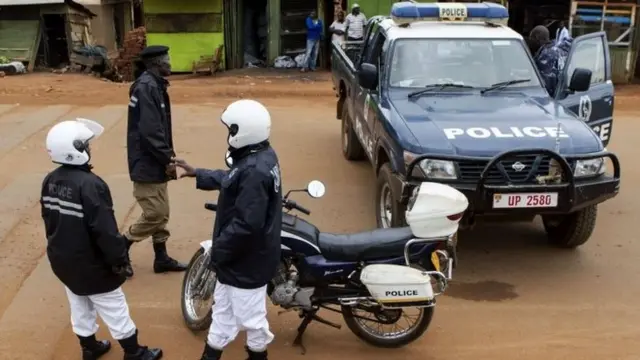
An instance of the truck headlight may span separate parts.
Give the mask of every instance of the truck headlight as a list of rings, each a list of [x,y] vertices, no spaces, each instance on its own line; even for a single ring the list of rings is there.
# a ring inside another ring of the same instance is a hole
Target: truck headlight
[[[427,178],[434,179],[457,179],[457,176],[454,163],[451,161],[438,160],[430,159],[426,159],[420,162],[420,167],[423,171]]]
[[[423,159],[418,165],[426,178],[438,180],[448,180],[457,179],[457,174],[454,162],[445,160]],[[408,164],[414,160],[418,155],[405,151],[404,156],[405,163]]]
[[[599,175],[605,173],[606,169],[604,158],[599,158],[584,160],[577,160],[574,172],[574,177],[583,177]]]

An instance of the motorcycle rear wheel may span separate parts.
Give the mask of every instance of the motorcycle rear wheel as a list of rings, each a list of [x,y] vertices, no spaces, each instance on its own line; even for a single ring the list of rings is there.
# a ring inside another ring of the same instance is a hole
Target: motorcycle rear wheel
[[[362,323],[362,320],[355,316],[354,311],[354,307],[350,306],[341,306],[341,310],[343,318],[348,327],[357,337],[366,342],[377,347],[390,348],[396,348],[404,346],[414,341],[423,335],[428,328],[432,319],[435,307],[419,308],[420,312],[418,319],[408,331],[399,335],[374,334],[371,330]],[[397,319],[396,323],[401,319]]]
[[[192,257],[185,272],[182,284],[181,299],[181,307],[184,321],[188,328],[193,331],[200,331],[208,329],[211,324],[212,307],[210,305],[205,315],[198,314],[194,307],[194,300],[189,289],[200,266],[207,266],[201,263],[205,260],[203,247],[199,249]],[[210,296],[213,301],[213,292]]]

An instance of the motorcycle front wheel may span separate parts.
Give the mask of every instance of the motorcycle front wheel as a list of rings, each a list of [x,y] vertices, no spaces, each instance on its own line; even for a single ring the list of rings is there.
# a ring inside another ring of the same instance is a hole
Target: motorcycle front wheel
[[[183,279],[181,297],[181,305],[184,322],[191,331],[200,331],[208,329],[211,323],[211,318],[212,308],[214,300],[213,295],[216,279],[215,273],[207,268],[208,264],[208,257],[206,256],[203,248],[199,248],[199,250],[194,254],[189,263]],[[198,274],[202,275],[198,279]]]
[[[404,346],[419,338],[428,328],[432,319],[434,311],[434,307],[419,308],[410,308],[387,310],[372,307],[371,310],[365,310],[355,306],[342,306],[341,310],[344,320],[348,327],[357,337],[370,344],[378,347],[391,348],[395,348]],[[415,313],[412,315],[406,314],[407,309]],[[404,329],[400,328],[403,325],[409,325]]]

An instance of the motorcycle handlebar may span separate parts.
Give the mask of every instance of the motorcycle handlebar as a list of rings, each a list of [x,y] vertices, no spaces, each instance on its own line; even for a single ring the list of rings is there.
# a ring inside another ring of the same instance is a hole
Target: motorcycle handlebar
[[[307,215],[311,215],[311,211],[297,204],[295,201],[286,199],[283,203],[283,206],[288,209],[290,210],[295,209]],[[213,211],[217,211],[217,204],[212,202],[206,202],[204,206],[207,210]]]
[[[215,203],[210,202],[206,202],[204,206],[206,210],[215,211],[213,212],[217,211],[217,204]]]
[[[311,215],[311,211],[297,204],[295,201],[291,200],[286,200],[286,201],[284,205],[287,209],[295,209],[307,215]]]

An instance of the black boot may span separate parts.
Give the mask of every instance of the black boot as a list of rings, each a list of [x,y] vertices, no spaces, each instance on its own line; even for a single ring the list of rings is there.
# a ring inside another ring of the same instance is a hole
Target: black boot
[[[106,340],[98,341],[94,335],[88,337],[84,337],[77,335],[82,349],[82,360],[95,360],[108,352],[111,348],[111,343]]]
[[[205,347],[202,356],[200,360],[220,360],[220,359],[222,355],[222,350],[215,349],[211,347],[205,342]]]
[[[126,259],[127,257],[127,264],[125,267],[125,275],[128,279],[129,278],[133,277],[134,273],[132,267],[130,257],[130,249],[133,244],[134,243],[125,237],[127,252]]]
[[[158,348],[149,348],[146,346],[141,346],[138,342],[138,333],[136,330],[136,333],[130,337],[119,341],[124,351],[124,360],[158,360],[162,358],[163,354],[162,350]]]
[[[247,360],[266,360],[268,359],[267,355],[267,351],[265,350],[261,352],[256,352],[251,350],[247,347],[245,347],[246,350],[248,354],[248,356]]]
[[[165,243],[154,243],[153,245],[155,253],[154,268],[154,273],[177,272],[181,272],[187,270],[187,265],[183,264],[172,258],[168,256]]]

